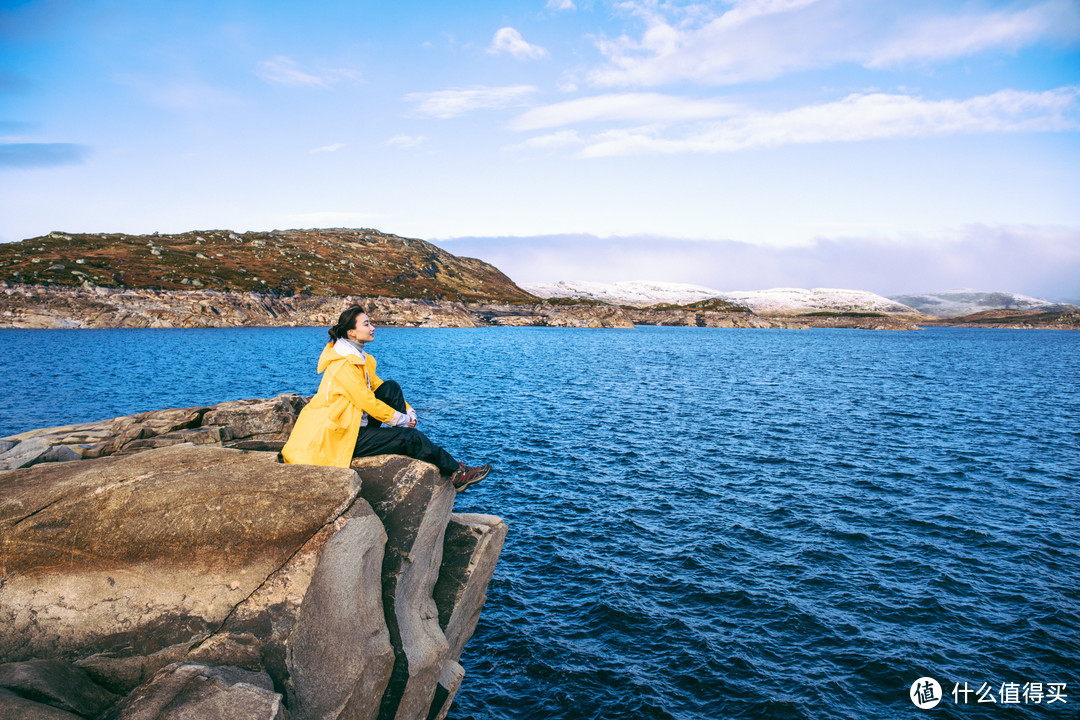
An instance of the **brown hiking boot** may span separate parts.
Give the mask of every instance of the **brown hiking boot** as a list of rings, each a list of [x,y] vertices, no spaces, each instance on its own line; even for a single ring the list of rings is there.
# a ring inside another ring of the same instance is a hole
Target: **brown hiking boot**
[[[491,464],[485,464],[480,466],[470,467],[460,463],[458,469],[454,471],[450,478],[454,487],[457,492],[462,492],[470,486],[479,482],[483,479],[491,472],[492,468]]]

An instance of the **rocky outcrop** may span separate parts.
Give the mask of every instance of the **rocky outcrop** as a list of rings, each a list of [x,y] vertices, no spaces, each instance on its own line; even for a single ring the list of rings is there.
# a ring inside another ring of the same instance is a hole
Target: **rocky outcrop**
[[[35,329],[163,328],[260,326],[264,327],[331,326],[343,310],[352,305],[363,304],[378,325],[393,327],[471,327],[490,326],[633,327],[632,321],[617,307],[465,303],[455,301],[351,296],[281,296],[271,293],[243,293],[202,290],[177,290],[90,288],[0,283],[0,327]]]
[[[41,456],[27,467],[0,472],[0,664],[0,717],[86,717],[140,718],[428,718],[444,712],[464,673],[457,660],[476,623],[506,528],[496,517],[464,522],[498,541],[462,542],[462,520],[452,515],[454,489],[434,466],[395,455],[357,460],[354,469],[282,465],[273,446],[287,431],[303,399],[288,395],[272,399],[148,413],[89,425],[47,429],[13,436],[16,446],[70,447],[55,440],[91,439],[92,452],[55,462]],[[268,446],[269,453],[182,443],[156,447],[147,440],[175,440],[177,432],[249,438],[246,442]],[[106,428],[122,430],[127,441],[100,437]]]
[[[925,326],[1012,329],[1044,329],[1075,330],[1080,329],[1080,313],[1075,310],[1056,310],[1052,311],[1032,310],[1016,310],[1001,309],[983,311],[969,315],[940,320],[934,320],[920,323]]]
[[[96,458],[185,444],[256,450],[281,450],[302,407],[306,404],[305,399],[293,393],[286,393],[271,399],[229,401],[212,407],[196,407],[153,411],[101,421],[27,431],[0,439],[0,470],[24,468],[43,463]]]
[[[728,328],[770,328],[787,327],[788,324],[762,318],[751,313],[741,312],[725,312],[690,309],[649,310],[628,310],[627,314],[636,324],[647,325]]]
[[[480,324],[462,302],[377,297],[300,295],[286,296],[271,293],[206,290],[120,289],[100,287],[72,287],[49,285],[25,285],[0,282],[0,327],[47,329],[251,327],[331,326],[345,308],[362,303],[382,325],[408,327],[473,327]]]
[[[873,329],[913,329],[926,317],[916,313],[889,313],[824,310],[805,313],[756,314],[716,299],[688,305],[633,308],[595,303],[577,305],[556,303],[525,304],[465,303],[455,301],[351,296],[333,297],[300,295],[287,297],[269,293],[238,293],[203,290],[122,290],[98,287],[27,286],[0,282],[0,327],[36,329],[241,327],[331,326],[346,307],[363,304],[377,325],[391,327],[526,327],[633,328],[636,324],[698,327],[769,328],[843,327]]]

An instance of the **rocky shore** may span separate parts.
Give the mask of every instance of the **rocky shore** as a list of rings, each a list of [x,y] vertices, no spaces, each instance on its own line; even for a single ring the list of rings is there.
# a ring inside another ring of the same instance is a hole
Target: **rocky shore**
[[[0,717],[150,720],[210,718],[285,720],[314,718],[419,719],[444,717],[465,676],[460,657],[476,625],[508,527],[496,516],[453,513],[455,491],[433,466],[396,455],[355,460],[351,468],[282,465],[277,455],[305,399],[288,393],[272,399],[229,402],[215,406],[164,410],[92,423],[36,430],[0,439]]]
[[[377,325],[393,327],[440,327],[531,326],[601,328],[632,328],[637,325],[750,328],[787,328],[832,327],[903,330],[915,329],[922,316],[900,314],[859,316],[841,314],[764,316],[747,311],[720,311],[695,307],[629,308],[603,304],[485,303],[378,297],[297,295],[285,296],[269,293],[190,290],[127,289],[18,284],[0,281],[0,328],[52,329],[242,327],[330,326],[347,306],[360,303],[369,308]]]

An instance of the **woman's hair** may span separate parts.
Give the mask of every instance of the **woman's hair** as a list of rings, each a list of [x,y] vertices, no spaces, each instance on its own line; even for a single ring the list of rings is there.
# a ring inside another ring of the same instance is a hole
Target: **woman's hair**
[[[341,313],[336,324],[329,329],[330,342],[334,342],[339,339],[346,339],[348,330],[355,328],[357,317],[367,311],[361,306],[352,306]]]

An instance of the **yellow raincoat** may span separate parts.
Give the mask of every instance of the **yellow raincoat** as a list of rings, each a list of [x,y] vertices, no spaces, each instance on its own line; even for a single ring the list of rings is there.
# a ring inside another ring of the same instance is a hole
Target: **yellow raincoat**
[[[320,355],[317,369],[323,376],[317,393],[301,412],[282,452],[285,463],[349,467],[361,425],[363,412],[384,423],[389,423],[395,415],[395,410],[374,396],[374,392],[383,382],[376,374],[376,361],[370,353],[341,354],[335,348],[334,343],[328,343]]]

